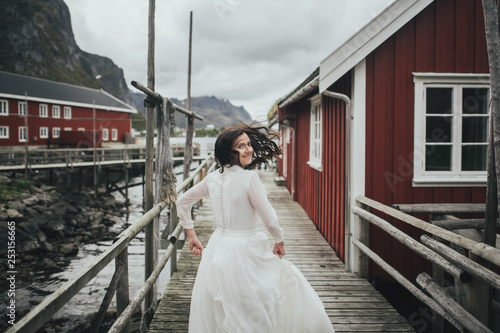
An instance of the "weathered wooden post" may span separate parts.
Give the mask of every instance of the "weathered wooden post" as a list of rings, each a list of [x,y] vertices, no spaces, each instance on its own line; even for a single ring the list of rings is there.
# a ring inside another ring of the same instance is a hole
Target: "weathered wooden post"
[[[146,111],[146,150],[145,173],[145,191],[144,195],[145,203],[145,211],[149,211],[153,206],[154,200],[153,195],[154,143],[153,145],[154,135],[154,112],[156,103],[149,103],[146,97],[145,109]],[[155,0],[149,0],[149,7],[148,34],[148,54],[147,85],[149,89],[154,91],[154,63],[155,41],[155,29],[154,25],[155,19]],[[145,281],[150,276],[155,266],[158,259],[158,250],[155,239],[159,239],[154,235],[159,232],[155,228],[155,223],[150,223],[145,230]],[[144,313],[152,306],[156,303],[156,285],[151,288],[150,292],[146,295],[144,303]]]
[[[192,161],[193,155],[193,145],[194,123],[194,116],[186,116],[186,136],[184,156],[184,162],[183,179],[187,179],[190,174],[190,169]],[[192,46],[192,29],[193,13],[191,10],[190,15],[189,45],[188,64],[188,76],[187,99],[187,110],[191,110],[191,68]],[[188,185],[185,190],[187,190],[191,187]]]

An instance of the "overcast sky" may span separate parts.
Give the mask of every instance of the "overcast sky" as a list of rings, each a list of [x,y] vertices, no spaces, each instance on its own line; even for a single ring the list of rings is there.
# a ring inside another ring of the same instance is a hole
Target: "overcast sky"
[[[156,4],[155,90],[166,97],[184,99],[187,95],[188,42],[189,34],[189,13],[193,10],[193,47],[191,96],[211,95],[229,99],[235,106],[244,106],[253,118],[264,119],[274,102],[294,89],[317,67],[322,60],[390,4],[391,0],[182,0],[158,0]],[[65,0],[71,12],[73,30],[78,44],[82,50],[110,58],[118,66],[123,69],[127,83],[136,80],[146,86],[147,63],[148,13],[148,0]]]

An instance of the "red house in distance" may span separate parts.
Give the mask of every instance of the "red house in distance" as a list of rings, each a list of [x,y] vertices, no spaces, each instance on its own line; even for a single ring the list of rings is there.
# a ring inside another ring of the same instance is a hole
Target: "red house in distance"
[[[10,147],[25,146],[27,141],[29,146],[84,147],[89,147],[124,142],[126,137],[131,131],[131,114],[138,112],[135,108],[104,91],[50,81],[3,72],[0,72],[0,147]]]
[[[356,272],[359,262],[359,251],[350,240],[359,236],[361,222],[351,211],[357,196],[362,195],[387,205],[421,203],[485,203],[489,110],[489,70],[481,0],[397,0],[321,62],[319,68],[278,103],[277,115],[283,142],[283,158],[279,160],[279,172],[286,180],[286,185],[296,201],[301,205],[349,269]],[[412,280],[421,272],[430,269],[430,264],[379,229],[370,225],[369,236],[370,248]],[[398,228],[417,239],[422,232],[389,218]],[[370,265],[369,278],[388,278],[387,274],[376,265]]]

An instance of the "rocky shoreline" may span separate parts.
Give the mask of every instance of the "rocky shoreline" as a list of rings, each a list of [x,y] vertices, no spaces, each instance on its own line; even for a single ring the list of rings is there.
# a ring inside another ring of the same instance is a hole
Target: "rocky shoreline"
[[[78,252],[81,245],[113,239],[117,234],[109,229],[118,222],[116,217],[124,213],[124,203],[116,200],[111,194],[100,194],[96,200],[89,193],[61,192],[56,187],[42,184],[31,183],[30,190],[15,196],[3,196],[0,206],[0,255],[4,259],[0,261],[0,285],[3,290],[8,290],[9,284],[7,273],[10,269],[8,258],[8,251],[12,238],[12,230],[15,230],[15,259],[16,281],[18,286],[24,285],[29,286],[35,275],[43,273],[50,274],[64,269]],[[29,306],[16,306],[16,314],[17,320],[30,311],[30,308],[42,300],[30,300]],[[5,187],[14,184],[16,180],[0,173],[0,185]],[[2,293],[2,304],[7,304],[7,293]],[[1,311],[2,317],[7,315],[4,307]],[[6,321],[2,320],[0,326],[6,325]],[[0,327],[2,331],[7,327]]]

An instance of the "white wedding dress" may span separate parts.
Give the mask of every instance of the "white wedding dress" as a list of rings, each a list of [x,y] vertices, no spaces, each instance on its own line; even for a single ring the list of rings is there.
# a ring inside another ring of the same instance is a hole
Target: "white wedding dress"
[[[289,333],[309,332],[314,333],[334,332],[321,300],[305,278],[296,267],[285,259],[280,259],[272,253],[267,236],[257,229],[261,220],[276,242],[283,241],[283,233],[278,221],[277,214],[268,201],[266,191],[256,172],[243,169],[237,166],[233,166],[220,173],[218,169],[184,194],[177,201],[178,213],[181,223],[186,230],[194,227],[191,217],[191,206],[206,195],[210,197],[216,225],[216,229],[202,253],[202,257],[193,290],[189,323],[189,332],[196,333],[245,333],[249,332],[262,333],[272,332]]]

